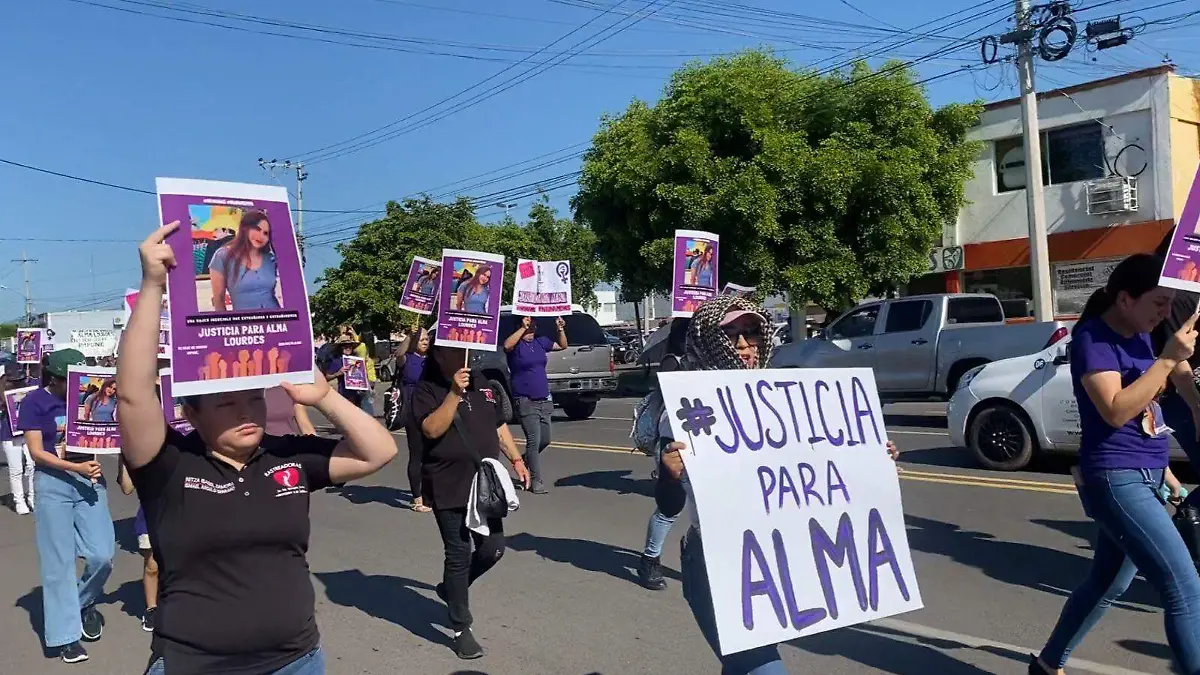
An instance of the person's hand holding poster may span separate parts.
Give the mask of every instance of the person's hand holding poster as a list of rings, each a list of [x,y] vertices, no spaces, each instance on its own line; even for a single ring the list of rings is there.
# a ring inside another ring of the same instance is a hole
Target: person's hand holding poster
[[[39,364],[46,350],[46,330],[41,328],[16,328],[16,359],[18,364]]]
[[[98,454],[116,454],[120,452],[121,438],[117,422],[117,387],[114,368],[70,366],[68,370],[67,389],[66,450],[72,452]]]
[[[1198,169],[1186,202],[1182,211],[1166,256],[1160,279],[1161,286],[1200,294],[1200,169]]]
[[[784,369],[659,373],[666,413],[675,439],[689,446],[681,454],[699,522],[721,653],[729,654],[918,609],[923,606],[907,540],[896,465],[889,456],[882,410],[871,369]]]
[[[158,384],[160,401],[162,405],[165,419],[168,425],[180,433],[187,434],[193,430],[191,423],[184,417],[182,400],[174,397],[172,390],[172,369],[167,368],[159,371]]]
[[[161,305],[160,314],[158,354],[159,359],[170,359],[170,330],[169,305],[167,295],[164,294]],[[124,299],[124,319],[123,324],[127,326],[140,291],[136,289],[126,289]]]
[[[174,392],[177,397],[275,386],[283,382],[310,383],[313,379],[314,352],[308,298],[285,189],[280,187],[182,179],[158,178],[157,184],[162,222],[180,221],[181,226],[165,239],[175,253],[177,265],[169,270],[167,287],[170,310],[170,336]]]
[[[414,255],[400,301],[400,308],[405,310],[424,315],[431,314],[436,303],[440,279],[441,263]]]
[[[504,256],[473,251],[445,249],[442,255],[441,282],[437,312],[437,345],[491,351],[495,351],[497,343],[501,292],[504,276]]]
[[[342,366],[345,370],[344,376],[344,383],[347,390],[367,391],[370,390],[370,385],[367,377],[365,359],[353,356],[342,356]]]
[[[719,236],[713,233],[685,230],[675,231],[672,294],[672,317],[691,317],[697,307],[718,294],[718,258]]]
[[[37,386],[29,386],[21,388],[8,390],[4,391],[4,402],[11,430],[14,436],[20,436],[24,434],[24,431],[17,428],[17,422],[19,418],[20,405],[24,398],[32,391],[38,388]]]
[[[571,269],[569,261],[539,261],[520,259],[517,265],[517,272],[513,289],[512,311],[514,315],[525,316],[563,316],[571,313]]]

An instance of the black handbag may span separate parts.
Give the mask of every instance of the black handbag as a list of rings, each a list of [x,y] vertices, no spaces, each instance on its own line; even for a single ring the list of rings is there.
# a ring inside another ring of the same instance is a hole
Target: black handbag
[[[1194,564],[1200,571],[1200,507],[1185,502],[1176,509],[1173,519],[1174,524],[1190,554]]]
[[[500,478],[492,464],[484,461],[476,452],[476,469],[475,485],[476,499],[475,508],[480,517],[484,519],[498,519],[506,517],[510,511],[506,493]],[[453,425],[468,446],[475,449],[466,432],[460,414],[456,411],[454,416]]]

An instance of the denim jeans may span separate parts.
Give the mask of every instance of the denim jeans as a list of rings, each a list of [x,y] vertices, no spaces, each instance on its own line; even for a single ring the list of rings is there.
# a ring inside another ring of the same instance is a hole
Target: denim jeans
[[[721,656],[718,644],[716,623],[699,530],[693,527],[685,535],[681,543],[681,569],[683,593],[705,638],[722,664],[721,675],[787,675],[776,645],[770,645],[732,654]]]
[[[319,647],[299,659],[275,671],[271,675],[326,675],[326,659],[323,650]],[[167,675],[166,667],[163,659],[159,658],[150,666],[144,675]]]
[[[499,562],[506,550],[502,519],[488,519],[489,535],[483,536],[466,528],[466,509],[435,509],[434,514],[444,546],[444,559],[443,588],[448,609],[450,627],[456,631],[462,631],[472,626],[473,620],[469,607],[469,588],[475,581]]]
[[[1058,622],[1040,656],[1043,662],[1052,668],[1064,667],[1071,652],[1128,587],[1139,570],[1162,599],[1165,610],[1166,636],[1176,662],[1189,675],[1200,675],[1200,579],[1189,553],[1157,493],[1163,481],[1163,470],[1135,470],[1108,470],[1085,475],[1080,495],[1085,513],[1096,521],[1098,529],[1092,566],[1082,585],[1074,591],[1062,610]]]
[[[115,548],[115,533],[109,510],[104,479],[94,484],[89,479],[74,473],[39,467],[35,474],[36,523],[35,528],[43,595],[44,639],[47,648],[60,647],[82,638],[81,612],[102,597],[104,585],[110,575]],[[76,558],[85,560],[82,578],[77,577]]]
[[[526,441],[524,458],[531,475],[531,483],[536,486],[544,484],[540,461],[541,452],[551,443],[551,419],[553,411],[553,401],[549,399],[537,400],[519,396],[516,400],[517,412]]]
[[[665,516],[657,507],[650,517],[647,528],[645,545],[643,552],[645,556],[656,558],[661,557],[664,542],[678,516],[670,517]]]

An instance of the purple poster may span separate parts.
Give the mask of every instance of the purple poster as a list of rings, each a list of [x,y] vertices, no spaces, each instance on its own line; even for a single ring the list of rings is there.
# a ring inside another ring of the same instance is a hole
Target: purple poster
[[[349,390],[366,391],[370,390],[370,387],[366,371],[366,364],[363,358],[351,356],[342,356],[342,366],[345,370],[344,377],[345,388]]]
[[[182,396],[271,387],[283,382],[312,383],[314,355],[308,298],[285,189],[281,187],[182,179],[158,178],[157,183],[162,223],[179,221],[182,225],[165,240],[174,250],[177,264],[168,274],[171,349],[174,396]]]
[[[1164,264],[1159,285],[1195,293],[1200,292],[1200,169],[1198,169],[1174,233]]]
[[[504,256],[474,251],[443,249],[441,284],[437,312],[437,345],[490,351],[495,351],[497,344],[501,291],[504,277]]]
[[[441,262],[414,256],[402,294],[399,308],[424,315],[431,314],[436,303],[441,266]]]
[[[18,436],[23,435],[23,431],[16,428],[19,418],[20,404],[28,393],[38,388],[37,385],[4,391],[4,399],[10,427],[14,436]]]
[[[716,296],[718,291],[718,254],[719,236],[708,232],[684,230],[677,230],[675,234],[673,266],[672,299],[672,317],[691,317],[697,308],[706,301]]]
[[[43,354],[46,341],[45,329],[37,328],[17,328],[16,333],[16,351],[17,363],[24,364],[39,364]]]
[[[159,373],[159,395],[167,424],[182,434],[188,434],[194,429],[183,415],[181,400],[172,396],[172,369],[161,369]]]
[[[164,293],[160,310],[158,349],[158,359],[170,359],[170,323],[167,297]],[[124,300],[124,325],[128,325],[130,317],[140,292],[138,289],[126,289]]]
[[[66,450],[73,452],[99,454],[119,454],[121,445],[117,419],[117,390],[115,369],[109,368],[82,366],[70,366],[68,370],[67,389]]]

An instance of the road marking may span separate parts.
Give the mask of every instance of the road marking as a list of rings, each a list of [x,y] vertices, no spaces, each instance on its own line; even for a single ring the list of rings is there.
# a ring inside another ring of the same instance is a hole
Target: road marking
[[[1015,485],[1028,485],[1064,489],[1069,489],[1074,492],[1073,484],[1059,481],[1052,482],[1046,481],[1039,481],[1024,479],[981,476],[970,474],[960,474],[930,473],[905,469],[905,473],[915,476],[942,477],[949,475],[953,475],[968,479],[1000,484]]]
[[[889,429],[887,433],[894,435],[913,435],[936,436],[948,436],[950,432],[946,431],[939,432],[923,431],[917,431],[901,430]]]
[[[1016,655],[1031,655],[1040,651],[985,638],[977,637],[935,628],[893,618],[878,620],[855,629],[869,632],[871,626],[877,626],[894,631],[902,632],[914,637],[957,643],[962,647],[979,650],[1012,652]],[[1103,675],[1151,675],[1150,673],[1112,666],[1079,659],[1072,655],[1069,666],[1072,672],[1082,671]],[[946,653],[951,650],[935,646]]]
[[[1003,484],[977,480],[962,479],[949,474],[944,474],[938,477],[926,476],[912,476],[905,470],[900,474],[900,478],[913,481],[956,485],[964,486],[1026,491],[1070,495],[1076,494],[1075,489],[1059,489],[1042,487],[1035,485]]]

